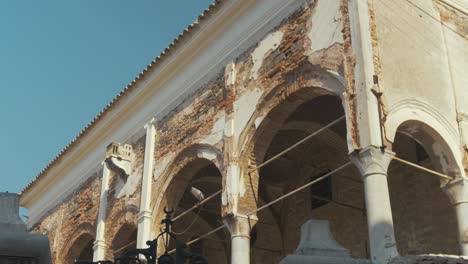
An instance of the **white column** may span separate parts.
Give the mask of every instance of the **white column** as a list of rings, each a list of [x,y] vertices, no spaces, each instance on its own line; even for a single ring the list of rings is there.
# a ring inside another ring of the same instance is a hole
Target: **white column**
[[[146,129],[146,137],[145,152],[143,174],[141,195],[140,210],[137,220],[138,221],[137,248],[147,248],[146,241],[154,239],[151,236],[152,221],[151,206],[150,208],[151,201],[152,179],[152,174],[154,167],[154,156],[156,131],[153,118],[143,127]]]
[[[380,264],[384,263],[388,263],[390,259],[398,255],[395,239],[389,193],[387,179],[387,170],[394,153],[382,150],[376,147],[370,147],[351,155],[352,160],[358,168],[362,176],[364,182],[368,229],[371,255],[372,262]]]
[[[227,227],[230,232],[231,236],[231,264],[250,264],[250,233],[253,227],[256,223],[257,219],[252,217],[248,218],[247,216],[241,215],[230,215],[224,218],[224,223]]]
[[[110,171],[105,161],[101,164],[103,164],[103,170],[101,191],[99,208],[97,224],[96,237],[93,248],[94,252],[93,257],[93,261],[99,261],[105,259],[105,255],[106,245],[104,236],[105,228],[105,223],[107,203],[107,198],[109,190],[109,183]]]
[[[460,178],[448,183],[443,187],[446,192],[447,193],[456,212],[457,217],[458,231],[460,250],[461,254],[468,256],[468,179]]]

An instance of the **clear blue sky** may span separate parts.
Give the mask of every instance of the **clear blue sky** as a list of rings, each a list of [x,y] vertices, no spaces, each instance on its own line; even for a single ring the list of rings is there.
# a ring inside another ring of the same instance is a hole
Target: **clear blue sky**
[[[214,0],[142,0],[138,1],[108,0],[91,0],[69,1],[49,0],[45,1],[27,0],[0,1],[0,141],[0,191],[18,192],[47,165],[112,98],[121,90],[189,24],[196,20],[197,16]]]

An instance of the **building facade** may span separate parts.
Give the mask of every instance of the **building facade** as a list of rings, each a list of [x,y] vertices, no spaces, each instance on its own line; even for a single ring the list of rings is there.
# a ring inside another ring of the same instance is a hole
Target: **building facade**
[[[210,263],[278,263],[288,255],[296,254],[301,235],[301,226],[310,219],[327,220],[334,239],[347,250],[353,258],[370,260],[374,263],[388,263],[397,256],[431,254],[468,255],[468,105],[464,104],[468,95],[468,2],[464,0],[233,0],[215,2],[113,100],[21,193],[21,205],[29,209],[28,228],[49,236],[54,264],[71,263],[75,260],[112,259],[128,248],[142,247],[159,232],[165,206],[175,209],[174,230],[182,241],[189,242],[189,248],[205,255]]]

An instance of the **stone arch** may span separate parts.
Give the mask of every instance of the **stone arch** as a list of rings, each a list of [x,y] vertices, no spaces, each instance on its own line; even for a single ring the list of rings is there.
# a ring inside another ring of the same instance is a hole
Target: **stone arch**
[[[210,145],[202,144],[195,144],[181,151],[176,155],[158,178],[159,186],[155,192],[157,194],[152,212],[153,218],[153,229],[155,234],[159,233],[160,222],[164,217],[164,208],[169,207],[175,210],[174,216],[179,214],[190,208],[198,202],[197,198],[190,192],[192,187],[196,188],[202,192],[205,198],[218,191],[222,188],[223,156],[222,152]],[[195,210],[179,219],[173,225],[174,231],[183,242],[191,237],[193,232],[197,233],[199,230],[212,231],[207,226],[214,228],[221,224],[221,198],[218,196],[203,204],[203,207]],[[214,262],[219,261],[219,255],[213,253],[206,257],[211,257]],[[226,255],[224,248],[221,255]],[[205,245],[210,245],[210,243],[202,243]]]
[[[459,141],[457,141],[457,134],[456,130],[452,128],[448,120],[444,117],[435,109],[421,102],[412,100],[408,102],[402,102],[393,107],[392,111],[388,114],[385,123],[385,137],[389,142],[394,143],[395,139],[397,133],[401,133],[410,137],[423,146],[430,157],[436,170],[450,175],[456,177],[465,177],[465,173],[463,167],[460,152]]]
[[[317,68],[302,67],[286,77],[287,81],[282,84],[272,88],[269,92],[262,95],[258,101],[257,108],[252,115],[240,136],[239,145],[240,145],[241,173],[245,179],[251,182],[247,185],[253,186],[244,196],[243,200],[248,202],[239,202],[246,204],[255,204],[252,200],[257,200],[258,184],[258,176],[255,171],[248,175],[244,175],[248,171],[252,170],[256,165],[263,162],[266,149],[287,118],[299,108],[303,104],[317,98],[324,96],[329,96],[339,99],[345,118],[346,130],[346,140],[348,152],[352,151],[355,145],[350,126],[352,113],[351,106],[345,99],[348,95],[342,77]],[[240,214],[242,210],[247,211],[254,208],[240,208]],[[300,79],[300,83],[295,80]],[[326,122],[320,125],[326,125]]]
[[[411,255],[431,253],[454,254],[459,254],[458,249],[456,216],[449,199],[442,188],[449,181],[394,161],[389,166],[388,181],[390,198],[391,202],[397,247],[400,254]],[[451,137],[446,128],[427,111],[413,110],[400,110],[399,116],[405,113],[405,117],[399,117],[393,116],[389,123],[397,127],[390,134],[386,134],[387,138],[392,140],[392,150],[401,158],[448,175],[455,178],[462,177],[463,173],[458,164],[457,156],[451,141]]]
[[[114,259],[119,256],[123,254],[128,249],[136,249],[137,229],[137,225],[132,221],[125,221],[115,233],[110,244],[109,250],[112,255]]]
[[[62,255],[59,259],[62,263],[72,263],[76,260],[88,260],[92,261],[93,248],[93,244],[95,239],[95,226],[89,223],[83,223],[78,226],[73,232],[70,232],[72,235],[67,241],[63,246]],[[85,257],[87,259],[81,259]],[[89,259],[87,258],[92,257]]]
[[[320,166],[313,169],[309,168],[297,173],[290,171],[290,176],[294,176],[298,180],[304,178],[304,182],[300,182],[293,186],[285,180],[281,185],[282,190],[278,190],[266,199],[270,201],[308,182],[315,176],[319,177],[323,170],[332,169],[349,160],[347,153],[353,151],[355,144],[351,122],[354,117],[351,110],[352,106],[348,103],[345,87],[334,75],[318,71],[309,74],[317,74],[316,78],[328,78],[329,82],[299,87],[293,85],[282,87],[278,86],[260,99],[256,111],[243,135],[244,139],[240,164],[244,179],[251,180],[245,184],[252,187],[252,197],[242,196],[239,203],[250,204],[255,204],[254,200],[260,196],[260,192],[265,184],[262,180],[263,175],[273,176],[268,172],[253,169],[276,153],[280,152],[282,147],[278,147],[278,152],[272,151],[270,147],[282,142],[276,138],[280,133],[295,135],[284,145],[288,147],[306,136],[344,115],[345,119],[312,139],[311,146],[327,146],[327,141],[331,140],[330,144],[337,144],[323,150],[323,159],[317,160]],[[301,223],[295,226],[295,230],[279,227],[288,232],[294,232],[298,234],[291,237],[289,246],[283,245],[282,257],[290,253],[296,248],[299,241],[300,225],[309,217],[330,220],[332,228],[336,228],[334,234],[345,233],[349,235],[335,236],[338,241],[352,251],[353,256],[366,258],[367,229],[365,216],[362,212],[364,191],[362,185],[352,189],[348,188],[341,188],[337,196],[347,202],[346,198],[352,197],[351,205],[362,211],[356,212],[352,209],[341,207],[330,202],[319,209],[311,206],[311,197],[308,193],[296,203],[289,206],[285,201],[272,206],[276,212],[281,212],[281,225],[288,222],[289,215],[282,215],[289,208],[294,208],[299,215]],[[353,180],[360,181],[360,176],[357,170],[350,168]],[[350,235],[355,226],[359,226],[359,234]],[[323,109],[319,107],[325,107],[322,112],[306,112],[310,109]],[[272,187],[277,176],[270,178],[268,183]],[[340,179],[339,187],[347,187],[347,183]],[[332,153],[341,153],[335,161]],[[307,211],[303,216],[298,210]],[[356,239],[360,239],[359,243],[352,244]],[[285,166],[288,161],[281,161]],[[279,164],[273,171],[283,165]],[[311,78],[310,83],[317,81]],[[241,199],[249,199],[247,203]],[[332,154],[325,152],[330,149]],[[253,170],[252,175],[246,175]],[[238,210],[243,209],[240,205]]]
[[[240,135],[239,143],[241,151],[240,156],[249,156],[244,154],[252,151],[252,143],[259,141],[258,135],[264,135],[266,130],[272,131],[267,136],[263,136],[262,141],[267,145],[275,133],[288,116],[296,110],[300,105],[313,99],[325,95],[335,96],[340,98],[342,107],[345,115],[348,132],[346,136],[349,152],[352,152],[356,145],[350,124],[354,110],[346,98],[348,97],[345,82],[342,76],[309,66],[300,68],[293,73],[285,77],[286,81],[280,85],[275,86],[268,92],[262,95],[258,101],[257,107]],[[260,153],[260,157],[256,157],[259,161],[264,160]],[[300,78],[300,84],[295,80]]]
[[[154,222],[159,222],[158,213],[162,217],[164,204],[162,205],[163,199],[166,195],[170,184],[175,182],[173,180],[179,180],[183,183],[189,181],[193,175],[189,175],[189,173],[182,171],[187,165],[192,164],[194,165],[193,170],[199,169],[210,163],[216,166],[217,169],[222,173],[224,169],[224,158],[221,151],[213,146],[205,144],[194,144],[179,152],[176,156],[163,171],[158,178],[159,188],[157,187],[154,193],[159,195],[154,199],[152,214]],[[180,179],[173,178],[182,172],[182,178]]]

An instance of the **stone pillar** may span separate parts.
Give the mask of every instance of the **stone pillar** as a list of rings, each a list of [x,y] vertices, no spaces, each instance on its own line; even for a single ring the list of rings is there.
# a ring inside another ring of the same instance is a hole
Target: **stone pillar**
[[[395,154],[376,147],[371,146],[357,153],[351,155],[352,162],[356,165],[360,172],[364,182],[367,219],[371,256],[371,260],[375,263],[388,263],[390,259],[398,255],[395,239],[389,193],[387,179],[387,171],[389,164]]]
[[[146,139],[143,174],[141,196],[141,200],[140,211],[137,219],[138,223],[137,244],[137,248],[147,248],[146,242],[153,239],[151,235],[152,221],[151,207],[150,206],[151,202],[152,178],[154,166],[154,156],[156,131],[153,118],[143,127],[146,129]]]
[[[447,193],[454,208],[456,212],[457,218],[458,229],[460,249],[460,253],[463,255],[468,256],[468,179],[461,178],[452,181],[446,184],[443,188]]]
[[[106,245],[104,236],[105,228],[105,223],[107,203],[107,198],[109,190],[109,185],[110,171],[105,161],[102,163],[103,167],[102,184],[101,189],[99,209],[98,215],[96,235],[96,239],[93,246],[94,253],[93,256],[93,261],[99,261],[105,259],[105,255]]]
[[[257,221],[256,217],[248,217],[244,215],[230,215],[224,218],[224,223],[227,227],[230,232],[231,236],[231,264],[250,264],[250,233],[253,227]]]

